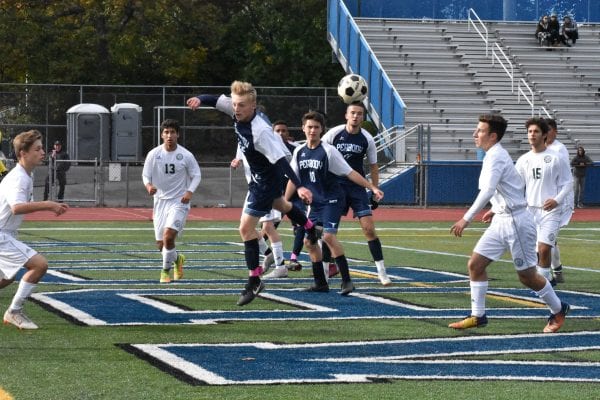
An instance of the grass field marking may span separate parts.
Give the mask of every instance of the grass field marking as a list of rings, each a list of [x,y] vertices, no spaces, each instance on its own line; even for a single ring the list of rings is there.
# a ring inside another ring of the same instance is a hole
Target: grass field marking
[[[68,304],[41,293],[33,293],[30,297],[49,306],[50,306],[64,314],[72,317],[78,321],[90,326],[102,326],[107,325],[106,321],[98,319],[89,314],[84,312],[79,309],[72,307]],[[79,289],[71,292],[86,292],[94,289]]]
[[[47,274],[59,278],[74,282],[87,282],[87,280],[82,278],[78,277],[55,270],[51,269],[48,269]]]
[[[262,298],[293,306],[299,307],[304,309],[312,311],[334,312],[339,310],[332,308],[315,304],[296,300],[281,296],[276,295],[268,292],[262,292],[257,296]],[[292,291],[301,291],[304,289],[289,289]]]
[[[14,400],[14,398],[7,392],[1,387],[0,388],[0,400]]]
[[[468,336],[419,339],[288,344],[257,342],[238,343],[134,344],[120,347],[167,371],[171,370],[175,376],[189,383],[214,385],[233,384],[251,384],[256,385],[298,383],[374,383],[381,379],[454,380],[482,380],[600,382],[600,363],[580,361],[511,360],[493,359],[496,355],[557,352],[592,351],[599,350],[600,332],[572,332],[574,333]],[[473,355],[489,357],[489,360],[462,359]],[[265,380],[264,370],[273,371]],[[187,368],[190,362],[194,368]],[[129,349],[138,349],[137,353]]]
[[[487,298],[493,299],[506,302],[511,303],[517,304],[530,307],[545,308],[545,305],[535,301],[519,299],[515,297],[511,296],[495,294],[492,294],[492,292],[488,292],[486,295]]]
[[[183,374],[191,376],[202,382],[214,382],[215,385],[228,385],[233,383],[205,369],[194,363],[190,362],[167,351],[155,345],[136,344],[134,345],[130,345],[131,347],[149,355],[160,362],[169,369],[177,369]]]
[[[377,303],[385,304],[392,306],[405,308],[418,311],[427,311],[432,310],[432,308],[419,306],[385,298],[377,296],[373,296],[365,293],[359,293],[355,292],[350,295],[357,297]]]

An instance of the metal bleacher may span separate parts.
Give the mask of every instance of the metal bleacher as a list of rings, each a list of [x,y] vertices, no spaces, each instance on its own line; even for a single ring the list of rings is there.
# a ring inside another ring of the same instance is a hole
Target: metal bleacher
[[[489,44],[487,48],[481,37],[471,29],[466,21],[381,19],[355,18],[358,27],[406,105],[405,124],[407,128],[419,124],[431,125],[431,159],[444,160],[465,160],[476,159],[472,135],[479,114],[496,111],[500,112],[510,122],[503,143],[514,158],[528,150],[524,123],[534,112],[532,105],[519,96],[515,82],[524,81],[532,90],[532,102],[545,108],[559,123],[560,138],[574,154],[577,142],[584,144],[588,154],[600,156],[600,141],[595,131],[600,122],[599,103],[600,65],[593,61],[600,46],[600,27],[586,26],[580,28],[580,39],[574,47],[541,48],[534,37],[535,23],[485,22],[489,35]],[[491,51],[494,42],[514,68],[511,80],[500,64],[492,62]],[[411,147],[417,145],[407,138],[407,154],[412,154]]]

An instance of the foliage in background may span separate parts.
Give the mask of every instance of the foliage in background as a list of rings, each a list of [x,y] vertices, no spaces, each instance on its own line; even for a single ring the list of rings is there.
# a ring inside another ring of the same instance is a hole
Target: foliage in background
[[[16,83],[133,84],[168,85],[226,85],[235,79],[247,79],[258,85],[287,86],[333,86],[339,76],[340,66],[331,63],[331,52],[326,39],[326,3],[321,0],[305,0],[301,2],[290,2],[286,0],[136,0],[20,1],[0,0],[0,52],[4,55],[0,61],[0,81]]]

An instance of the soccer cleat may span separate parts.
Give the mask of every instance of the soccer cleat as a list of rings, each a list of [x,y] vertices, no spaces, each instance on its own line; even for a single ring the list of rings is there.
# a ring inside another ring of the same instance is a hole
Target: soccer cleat
[[[174,275],[173,280],[179,280],[183,278],[183,266],[186,259],[184,255],[182,254],[178,254],[176,260],[173,264],[174,270]]]
[[[170,270],[166,270],[162,269],[161,271],[160,278],[160,283],[170,283],[171,281],[169,274],[170,274]]]
[[[458,329],[467,329],[477,327],[477,328],[486,326],[488,322],[486,315],[480,317],[474,316],[469,316],[464,319],[460,321],[455,322],[448,325],[449,328]]]
[[[296,260],[290,260],[287,268],[288,268],[289,271],[301,271],[302,269],[302,265]]]
[[[339,274],[339,269],[338,269],[336,264],[334,263],[329,263],[328,270],[328,277],[331,278]]]
[[[381,268],[377,267],[377,271],[378,277],[380,281],[383,286],[387,286],[391,285],[392,281],[391,280],[388,276],[384,267]]]
[[[263,270],[262,274],[266,274],[271,268],[274,264],[274,256],[273,252],[271,252],[265,256],[263,260],[263,265],[262,263]]]
[[[307,288],[303,289],[303,291],[308,292],[324,292],[322,293],[329,292],[329,289],[330,291],[328,284],[320,285],[315,284]]]
[[[268,274],[263,276],[263,279],[268,280],[268,279],[287,278],[288,276],[288,270],[285,266],[283,267],[279,267],[275,268],[272,272]]]
[[[564,323],[566,315],[567,315],[570,309],[570,305],[566,303],[561,303],[561,310],[556,314],[551,314],[549,318],[547,324],[543,330],[544,333],[553,333],[558,331]]]
[[[248,282],[245,286],[244,290],[242,291],[237,303],[238,306],[242,306],[247,304],[254,300],[255,297],[263,290],[265,286],[263,282],[259,280],[258,284],[254,285]]]
[[[564,278],[562,265],[552,269],[553,276],[556,283],[563,283],[565,282]]]
[[[339,292],[342,296],[346,296],[350,294],[355,288],[352,282],[353,281],[343,281],[341,285],[341,291]]]
[[[564,277],[562,272],[554,271],[554,281],[557,283],[564,283],[565,281]]]
[[[38,326],[25,315],[22,310],[13,311],[7,310],[4,315],[3,320],[5,325],[11,324],[15,326],[20,329],[33,330],[38,329]]]

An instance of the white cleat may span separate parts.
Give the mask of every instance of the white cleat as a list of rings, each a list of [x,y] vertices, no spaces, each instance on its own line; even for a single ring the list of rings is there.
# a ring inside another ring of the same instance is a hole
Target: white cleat
[[[287,278],[288,276],[288,272],[287,267],[283,266],[285,267],[279,267],[275,268],[272,272],[262,277],[265,280],[281,278]]]
[[[33,330],[38,329],[38,326],[25,315],[22,310],[15,311],[11,311],[7,310],[4,315],[3,321],[5,325],[11,324],[15,326],[20,329]]]
[[[388,276],[386,272],[385,268],[379,268],[378,266],[377,271],[378,277],[380,281],[383,286],[388,286],[392,284],[392,282],[390,278]]]
[[[266,274],[274,265],[274,255],[272,252],[270,253],[264,257],[263,264],[262,263],[263,270],[262,274]]]

